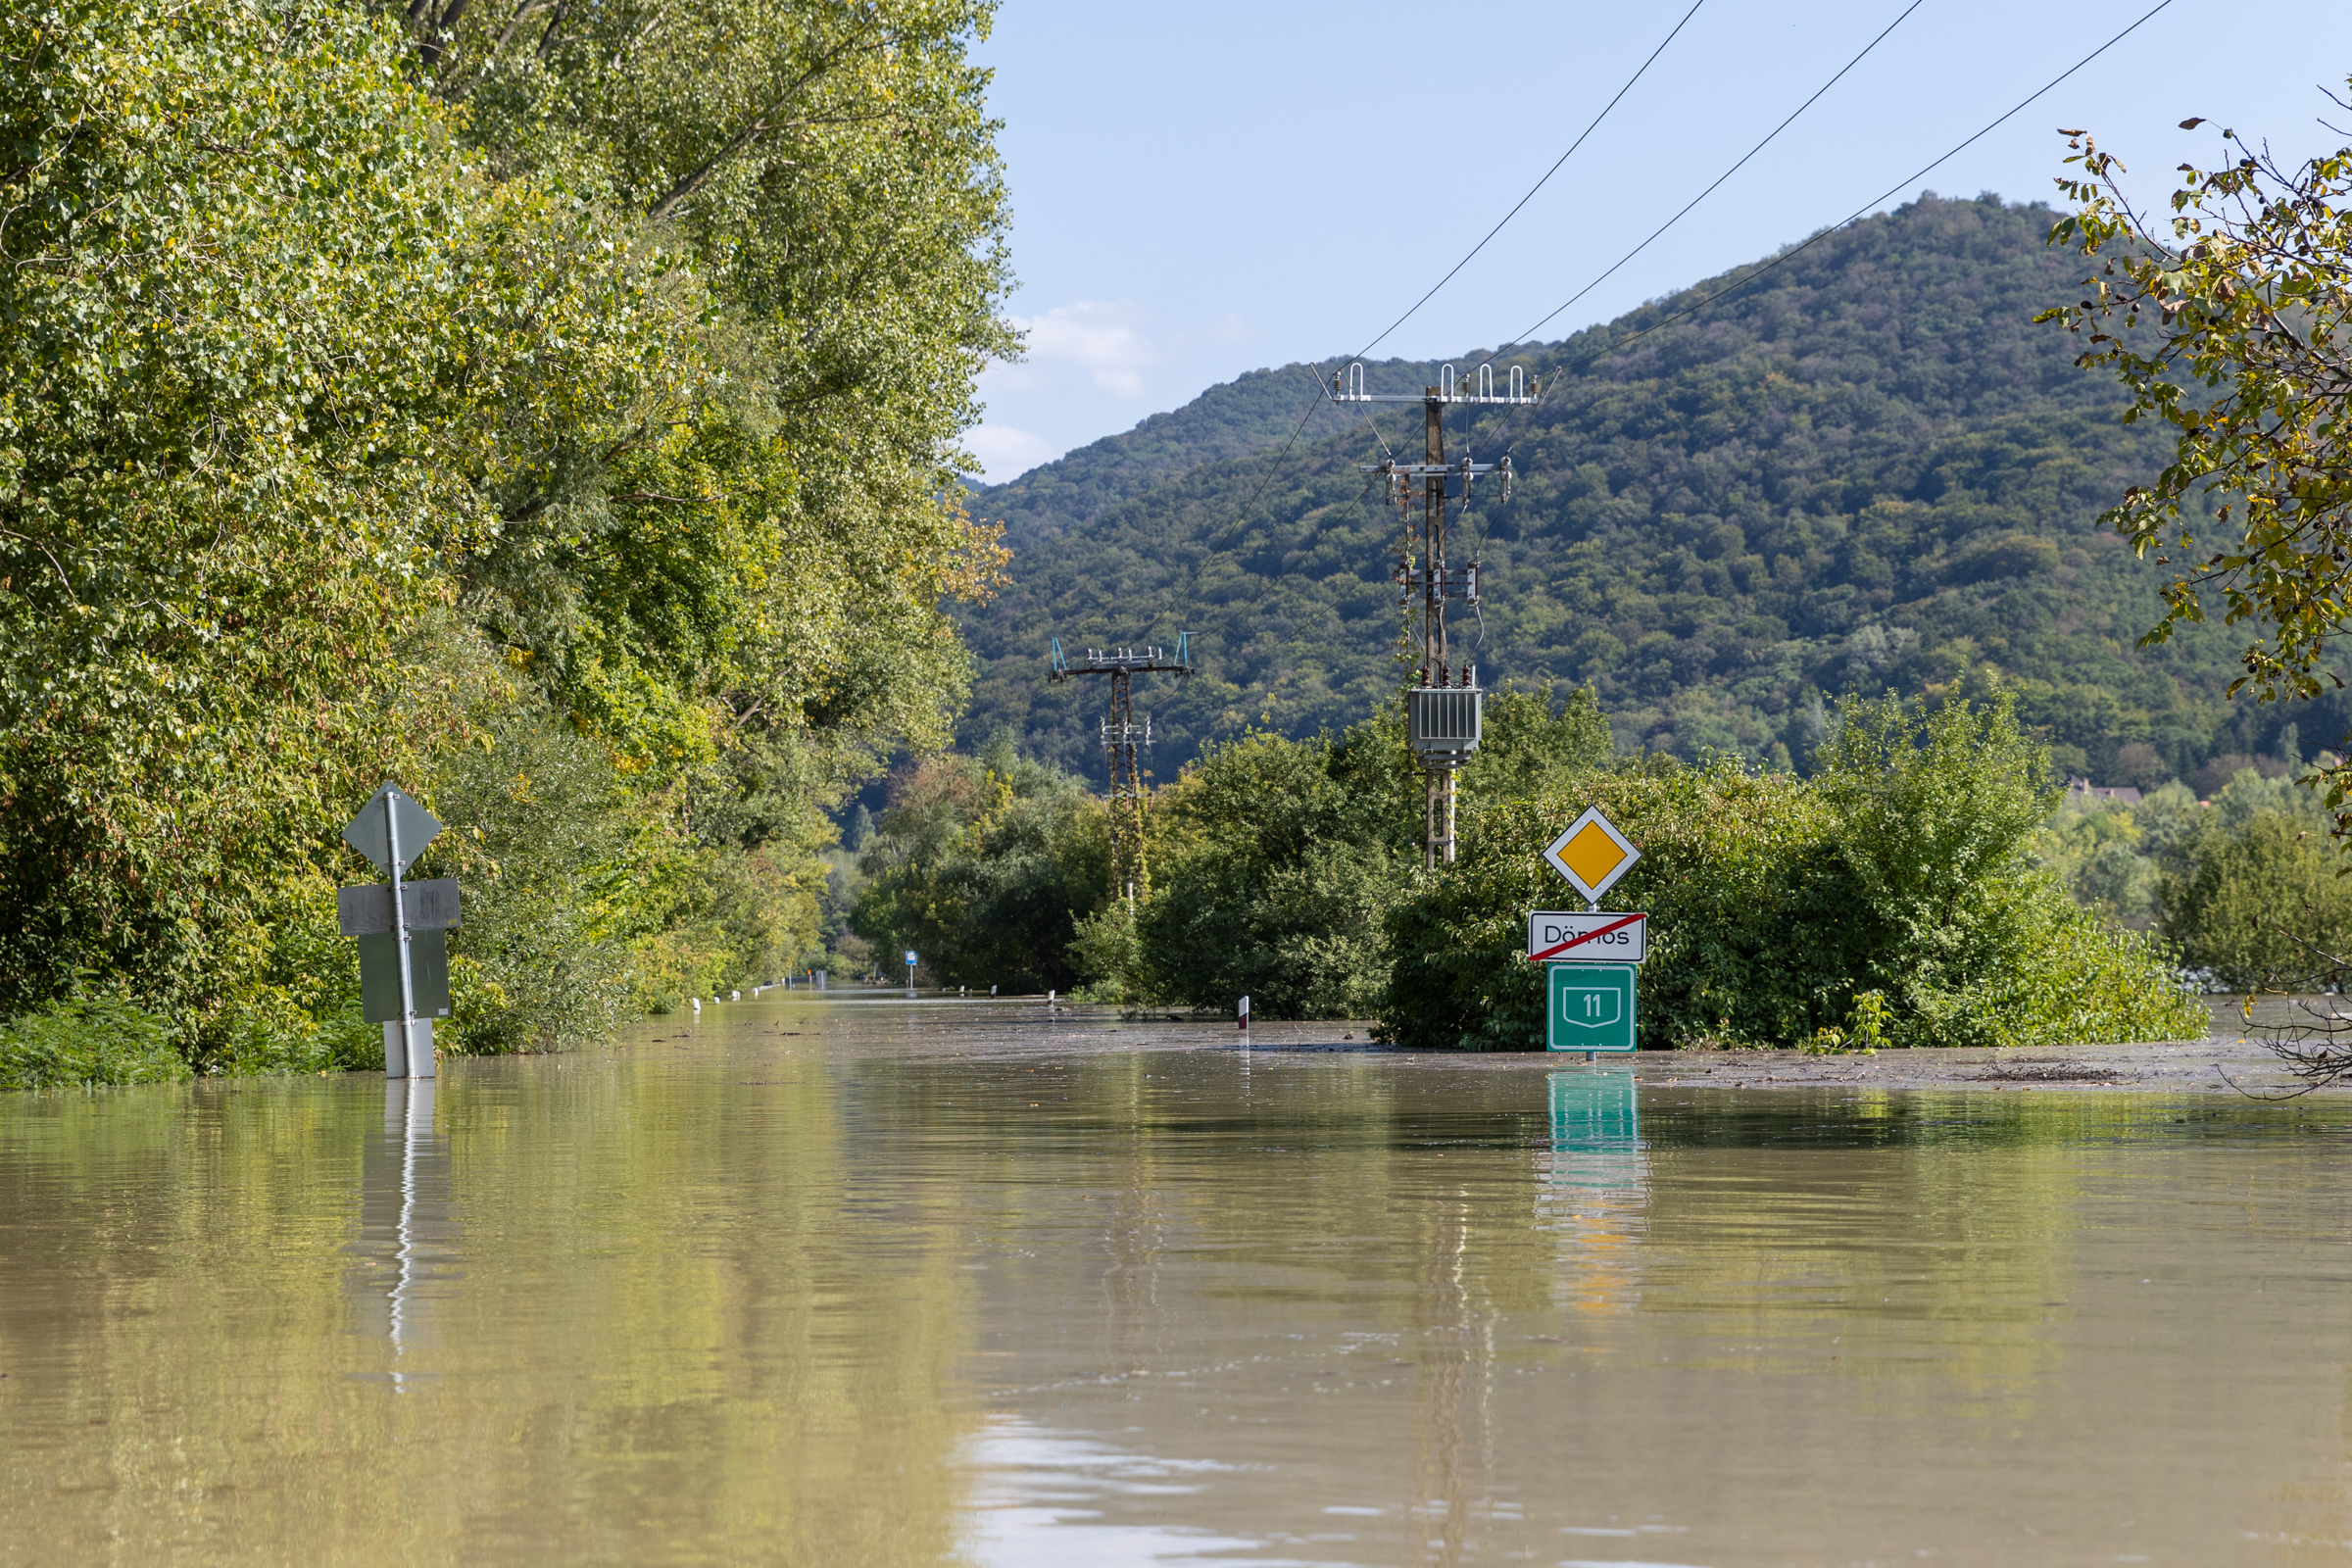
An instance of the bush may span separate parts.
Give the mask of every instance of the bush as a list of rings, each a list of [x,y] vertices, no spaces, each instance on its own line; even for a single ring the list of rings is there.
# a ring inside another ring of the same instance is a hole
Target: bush
[[[2202,824],[2180,846],[2179,866],[2166,880],[2163,931],[2179,944],[2185,961],[2231,989],[2303,988],[2341,966],[2330,959],[2352,956],[2352,880],[2340,876],[2344,857],[2324,826],[2310,815],[2261,808],[2234,825],[2224,819]]]
[[[1542,1049],[1544,976],[1523,958],[1528,910],[1576,906],[1540,853],[1586,806],[1597,804],[1644,852],[1610,903],[1651,912],[1651,957],[1642,977],[1642,1044],[1651,1048],[1702,1043],[1790,1046],[1850,1023],[1860,995],[1882,994],[1891,1043],[1925,1047],[2202,1036],[2208,1023],[2147,940],[2107,931],[2029,858],[2029,844],[2051,805],[2041,751],[2023,736],[2006,702],[1983,710],[1958,702],[1932,713],[1893,703],[1849,702],[1810,782],[1722,760],[1698,769],[1659,757],[1575,775],[1528,800],[1471,807],[1463,862],[1398,904],[1388,928],[1396,961],[1380,1017],[1402,1044],[1482,1050]]]
[[[849,918],[858,936],[892,956],[905,948],[918,951],[928,974],[941,983],[1003,987],[1006,992],[1069,990],[1083,978],[1069,952],[1087,917],[1110,903],[1106,808],[1071,774],[1022,759],[1001,744],[976,760],[949,754],[924,760],[894,778],[891,798],[859,863],[872,879]]]
[[[1382,990],[1388,961],[1382,920],[1401,885],[1402,860],[1394,844],[1394,803],[1383,775],[1362,765],[1389,739],[1374,726],[1360,726],[1341,742],[1326,736],[1302,743],[1262,732],[1209,748],[1155,804],[1183,847],[1155,883],[1136,924],[1149,991],[1196,1005],[1228,1006],[1246,993],[1259,1017],[1364,1016]]]
[[[189,1077],[190,1069],[174,1047],[172,1030],[165,1018],[120,1000],[64,1001],[0,1024],[0,1089],[39,1089],[164,1082]]]
[[[1409,888],[1422,853],[1424,783],[1406,749],[1398,710],[1392,708],[1340,737],[1299,742],[1260,733],[1208,749],[1155,804],[1171,848],[1137,924],[1146,994],[1222,1008],[1247,993],[1259,1017],[1367,1017],[1388,989],[1390,912]],[[1535,690],[1500,690],[1486,700],[1485,745],[1461,775],[1461,799],[1472,802],[1524,795],[1543,781],[1592,766],[1611,753],[1610,734],[1589,689],[1558,697],[1548,683]]]

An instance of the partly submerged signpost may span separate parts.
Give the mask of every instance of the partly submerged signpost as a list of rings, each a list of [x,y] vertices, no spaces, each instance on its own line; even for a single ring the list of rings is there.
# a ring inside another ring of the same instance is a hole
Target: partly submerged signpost
[[[1646,958],[1647,914],[1600,911],[1597,901],[1640,860],[1641,853],[1595,807],[1588,808],[1544,853],[1544,857],[1585,899],[1589,908],[1583,913],[1535,911],[1530,914],[1528,959],[1546,964],[1546,1048],[1551,1051],[1633,1052],[1637,1041],[1637,965]]]
[[[387,782],[344,830],[344,840],[390,877],[389,883],[345,887],[338,892],[340,932],[359,941],[364,1018],[382,1025],[388,1077],[435,1077],[432,1019],[451,1016],[445,931],[459,925],[459,893],[454,879],[404,883],[403,875],[442,828],[437,819],[399,788]]]

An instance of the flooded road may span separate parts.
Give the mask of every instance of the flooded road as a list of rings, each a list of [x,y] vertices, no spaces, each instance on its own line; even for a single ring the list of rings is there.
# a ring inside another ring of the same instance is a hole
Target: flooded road
[[[1240,1052],[1229,1028],[1128,1024],[1023,1004],[748,1002],[639,1027],[613,1052],[446,1064],[436,1086],[348,1076],[0,1097],[0,1562],[1071,1564],[2317,1564],[2352,1561],[2352,1104],[2138,1093],[1711,1089],[1538,1056],[1449,1058],[1269,1047],[1336,1033],[1288,1025]]]

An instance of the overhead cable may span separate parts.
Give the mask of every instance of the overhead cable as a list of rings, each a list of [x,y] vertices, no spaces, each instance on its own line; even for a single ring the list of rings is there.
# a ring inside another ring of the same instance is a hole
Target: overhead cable
[[[1495,237],[1577,151],[1694,16],[1705,0],[1696,1],[1625,83],[1544,173],[1481,240],[1412,306],[1352,357],[1360,360],[1393,333],[1424,306]]]
[[[1524,342],[1628,264],[1684,218],[1763,150],[1926,2],[1914,0],[1906,9],[1816,91],[1696,196],[1616,262],[1568,300],[1511,340],[1514,344]]]
[[[1533,199],[1642,76],[1706,1],[1695,0],[1689,11],[1541,178],[1459,262],[1404,313],[1352,357],[1360,359],[1398,328],[1443,288]],[[1325,396],[1316,362],[1317,397],[1310,403],[1237,515],[1234,527],[1245,523]],[[1145,635],[1166,618],[1170,609],[1163,609],[1147,629]],[[1213,555],[1224,547],[1212,543],[1209,551]]]
[[[2078,62],[1965,139],[1854,211],[1847,218],[1788,249],[1730,284],[1622,339],[1556,368],[1554,374],[1567,374],[1583,368],[1698,312],[1736,292],[1868,215],[2059,86],[2166,9],[2174,0],[2159,0],[2155,6]],[[1480,363],[1493,364],[1498,353]],[[1552,401],[1548,391],[1542,401]]]

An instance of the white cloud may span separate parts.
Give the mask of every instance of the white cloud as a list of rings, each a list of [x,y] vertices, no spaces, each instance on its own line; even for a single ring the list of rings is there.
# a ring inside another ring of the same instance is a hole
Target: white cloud
[[[964,444],[980,460],[987,482],[1001,483],[1060,455],[1059,450],[1044,438],[1027,431],[1008,426],[985,423],[965,433]]]
[[[1140,396],[1144,389],[1141,368],[1157,361],[1155,348],[1139,327],[1145,313],[1133,301],[1084,301],[1057,307],[1034,317],[1011,318],[1026,335],[1029,357],[1033,362],[1071,365],[1089,370],[1096,386],[1122,397]]]

